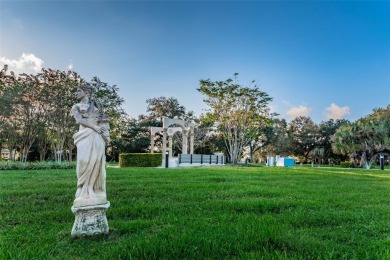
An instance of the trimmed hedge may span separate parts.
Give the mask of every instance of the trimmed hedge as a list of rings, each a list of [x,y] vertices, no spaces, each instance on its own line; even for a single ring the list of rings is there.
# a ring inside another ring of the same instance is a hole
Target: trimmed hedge
[[[162,154],[160,153],[127,153],[123,154],[119,154],[119,167],[157,167],[162,165]]]
[[[53,169],[76,169],[76,163],[75,161],[71,162],[63,162],[59,163],[55,162],[29,162],[25,163],[10,161],[1,161],[0,164],[0,170],[39,170],[48,169],[46,170]]]
[[[343,168],[353,168],[353,164],[351,162],[347,161],[343,162],[340,162],[340,166]]]

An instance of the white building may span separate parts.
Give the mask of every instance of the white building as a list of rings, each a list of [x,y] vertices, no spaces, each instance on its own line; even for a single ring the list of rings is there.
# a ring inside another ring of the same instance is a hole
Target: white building
[[[8,160],[10,156],[10,153],[8,149],[1,149],[1,159],[5,160],[4,159]]]

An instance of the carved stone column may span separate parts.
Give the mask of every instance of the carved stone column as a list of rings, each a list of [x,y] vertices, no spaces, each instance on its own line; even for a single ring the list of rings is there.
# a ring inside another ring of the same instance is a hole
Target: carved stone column
[[[183,134],[183,139],[182,150],[182,154],[187,154],[188,152],[188,130],[184,130],[184,128],[182,132]]]
[[[151,135],[151,153],[154,153],[154,135]]]
[[[163,164],[162,164],[164,167],[165,163],[165,157],[167,145],[167,128],[164,128],[163,131],[163,143],[162,152]]]
[[[194,128],[190,128],[190,154],[194,154]]]
[[[168,149],[169,154],[169,158],[172,159],[173,155],[172,157],[172,150],[173,136],[171,136],[169,135],[168,139],[169,151]]]

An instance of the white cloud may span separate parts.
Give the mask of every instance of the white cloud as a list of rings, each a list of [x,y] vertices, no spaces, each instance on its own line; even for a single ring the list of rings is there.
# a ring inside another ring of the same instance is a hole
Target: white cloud
[[[287,115],[292,119],[293,119],[300,116],[310,116],[310,115],[312,111],[309,107],[301,105],[297,107],[292,107],[291,109],[287,111]]]
[[[36,73],[40,72],[44,63],[44,61],[38,57],[31,53],[22,53],[22,55],[17,59],[12,60],[5,57],[0,57],[0,62],[2,65],[7,64],[9,67],[9,71],[13,71],[17,74],[24,73]]]
[[[350,115],[350,109],[348,106],[340,107],[334,103],[333,102],[330,106],[325,109],[325,115],[327,120],[332,119],[340,119],[347,115]]]
[[[72,61],[68,66],[67,68],[70,70],[72,70],[74,66]]]

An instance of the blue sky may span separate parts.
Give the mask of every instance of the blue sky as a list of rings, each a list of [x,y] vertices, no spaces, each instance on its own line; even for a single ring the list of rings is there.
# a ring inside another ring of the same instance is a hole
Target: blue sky
[[[376,107],[386,107],[390,102],[390,1],[133,1],[82,1],[36,1],[0,0],[0,65],[8,63],[15,72],[34,72],[42,67],[64,70],[71,68],[87,80],[97,75],[102,81],[120,87],[120,94],[125,100],[124,108],[131,117],[146,113],[146,99],[161,96],[174,97],[189,110],[193,110],[199,116],[206,108],[202,96],[196,89],[200,79],[225,80],[238,71],[240,84],[247,85],[255,79],[260,89],[268,93],[274,100],[270,105],[283,118],[290,119],[300,115],[310,116],[317,122],[331,118],[343,118],[355,120],[368,114]]]

